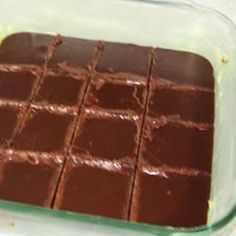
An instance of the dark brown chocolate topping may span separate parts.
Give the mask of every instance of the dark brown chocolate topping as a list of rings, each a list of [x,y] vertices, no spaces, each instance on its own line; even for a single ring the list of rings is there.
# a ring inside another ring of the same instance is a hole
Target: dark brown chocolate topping
[[[8,140],[12,137],[15,130],[17,126],[17,122],[18,112],[15,108],[7,106],[2,106],[4,107],[0,107],[0,131],[1,129],[0,136],[0,144],[7,144]]]
[[[8,36],[2,43],[0,49],[0,63],[13,64],[36,64],[40,65],[44,64],[45,60],[45,58],[48,48],[49,44],[53,37],[48,35],[41,34],[27,33],[19,33]]]
[[[103,79],[96,78],[92,83],[88,92],[87,98],[85,102],[87,106],[97,106],[105,109],[120,110],[133,110],[139,113],[143,112],[144,106],[144,100],[146,89],[144,85],[138,84],[130,84],[126,82],[123,83],[107,81]]]
[[[62,37],[24,33],[12,35],[5,39],[0,48],[0,143],[7,151],[0,149],[0,198],[44,206],[53,206],[62,209],[123,219],[127,219],[131,202],[130,220],[156,224],[189,227],[205,224],[207,220],[208,203],[210,188],[213,143],[214,99],[214,82],[212,65],[204,58],[192,53],[115,43],[100,43],[93,41]],[[65,169],[61,172],[63,157],[59,162],[54,163],[58,155],[65,157]],[[138,166],[135,179],[135,166]],[[63,172],[62,178],[58,177]]]
[[[108,73],[128,73],[132,79],[132,74],[137,76],[141,76],[146,77],[148,73],[151,55],[151,48],[147,47],[140,47],[130,44],[125,44],[113,43],[106,42],[104,45],[104,49],[102,53],[98,62],[96,70],[99,72]]]
[[[16,137],[14,140],[14,148],[18,150],[27,150],[43,152],[59,152],[63,151],[66,146],[68,133],[70,132],[70,126],[75,118],[70,115],[66,115],[51,113],[43,110],[37,111],[34,110],[26,121],[22,130]]]
[[[29,154],[22,154],[6,152],[1,152],[0,171],[0,198],[2,199],[37,205],[46,207],[50,207],[56,184],[57,179],[61,168],[62,162],[57,159],[44,156],[43,157],[37,156],[32,156]]]
[[[200,86],[209,88],[214,89],[214,84],[213,69],[210,63],[203,57],[193,53],[184,52],[165,49],[157,48],[155,51],[155,58],[152,70],[152,79],[165,79],[169,80],[178,84],[182,84]]]
[[[30,72],[23,72],[25,71],[19,72],[4,72],[0,71],[0,98],[12,100],[25,101],[30,97],[31,91],[36,80],[36,77]]]
[[[141,150],[143,150],[141,154],[142,158],[148,161],[152,165],[156,166],[160,166],[165,165],[175,167],[185,167],[197,169],[206,171],[211,172],[212,153],[213,145],[213,132],[211,127],[207,130],[200,130],[196,128],[191,128],[185,127],[178,125],[168,124],[162,127],[151,128],[148,124],[146,127],[144,133],[144,139]]]
[[[98,41],[85,40],[76,38],[62,37],[62,42],[58,47],[49,63],[49,66],[54,66],[59,64],[65,62],[72,65],[76,65],[82,68],[86,68],[90,66],[93,61],[92,61],[96,54],[96,50],[98,43]]]
[[[77,105],[78,101],[81,100],[83,93],[83,87],[85,76],[81,75],[81,77],[77,78],[72,77],[67,75],[58,75],[53,76],[49,76],[45,78],[43,83],[35,99],[36,102],[45,103],[55,104],[60,105]]]
[[[115,172],[113,167],[111,170],[100,168],[95,166],[87,165],[83,162],[70,159],[67,162],[62,180],[60,186],[56,203],[56,208],[78,212],[103,216],[121,219],[127,219],[128,206],[129,202],[129,197],[131,189],[132,171],[128,169],[117,169]],[[110,165],[114,165],[111,162]]]
[[[165,173],[165,176],[151,173],[144,173],[139,171],[137,172],[136,187],[134,188],[133,203],[131,213],[131,220],[136,221],[154,224],[165,225],[169,225],[177,227],[190,227],[199,226],[205,224],[207,220],[207,216],[210,182],[210,176],[187,176],[170,173]]]
[[[84,154],[91,155],[95,157],[100,157],[110,159],[118,159],[122,158],[129,157],[135,158],[136,154],[137,147],[137,143],[138,129],[136,121],[129,120],[118,118],[114,118],[98,117],[94,116],[89,118],[83,117],[74,144],[72,151],[74,153],[79,153]]]
[[[182,120],[189,120],[194,122],[198,122],[202,123],[207,122],[212,123],[214,120],[214,92],[209,92],[190,90],[161,89],[156,88],[152,93],[148,105],[149,115],[156,117],[163,115],[167,116],[170,115],[175,115],[179,116]]]

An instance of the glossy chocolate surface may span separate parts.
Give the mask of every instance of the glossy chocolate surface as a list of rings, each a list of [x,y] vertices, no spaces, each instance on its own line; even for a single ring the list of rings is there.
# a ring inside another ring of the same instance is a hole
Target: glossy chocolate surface
[[[132,74],[137,76],[141,76],[146,77],[148,73],[149,69],[150,59],[151,55],[151,48],[145,47],[139,47],[134,45],[128,44],[124,44],[104,42],[104,49],[99,59],[96,70],[99,72],[115,74],[116,73],[129,73],[126,75],[132,79]]]
[[[27,120],[26,120],[22,129],[19,133],[14,140],[14,148],[18,150],[25,150],[45,152],[61,152],[65,148],[67,140],[67,136],[69,131],[70,126],[73,122],[74,116],[67,114],[59,114],[51,113],[47,111],[36,110],[32,110],[32,111]]]
[[[103,216],[121,219],[127,219],[130,191],[131,193],[132,174],[132,170],[123,167],[116,168],[116,166],[110,163],[111,168],[104,168],[102,160],[97,167],[90,161],[89,165],[80,160],[75,160],[69,159],[66,165],[64,174],[60,186],[56,203],[56,208],[78,212]]]
[[[87,68],[92,63],[92,59],[96,57],[96,50],[98,43],[97,41],[84,40],[76,38],[62,37],[61,36],[62,42],[58,47],[49,63],[49,66],[54,66],[59,64],[60,63],[67,63],[71,65],[75,65],[80,67],[83,68]]]
[[[47,104],[47,103],[61,105],[77,105],[83,94],[83,87],[85,76],[82,75],[77,78],[72,77],[68,75],[52,75],[44,78],[44,81],[35,99],[35,101],[40,103]]]
[[[210,177],[198,175],[194,176],[181,175],[179,174],[166,172],[162,173],[155,172],[150,170],[150,173],[139,171],[137,172],[136,187],[134,191],[133,210],[131,214],[131,220],[154,224],[165,225],[169,225],[177,227],[188,227],[199,226],[205,224],[207,216],[210,182]]]
[[[8,72],[0,71],[0,98],[9,100],[26,101],[29,97],[31,93],[34,83],[36,80],[35,75],[29,72],[23,72],[25,71],[19,72]]]
[[[0,63],[13,64],[35,64],[40,65],[44,64],[45,60],[45,56],[47,52],[50,43],[53,37],[48,35],[41,34],[27,33],[19,33],[8,36],[2,43],[0,49]]]
[[[50,207],[58,177],[62,166],[62,162],[60,159],[38,156],[31,156],[30,154],[22,153],[1,153],[0,168],[0,198],[5,200],[14,201],[42,206],[46,207]]]
[[[208,205],[210,191],[214,128],[214,73],[211,64],[202,56],[191,53],[158,48],[144,47],[128,44],[92,41],[73,38],[26,33],[19,33],[7,37],[0,46],[0,198],[10,200],[73,211],[147,223],[183,227],[199,226],[207,223]]]
[[[209,62],[204,58],[195,54],[164,49],[155,49],[152,69],[150,81],[150,91],[147,103],[147,115],[144,123],[137,169],[136,174],[131,207],[130,219],[134,221],[161,225],[165,225],[179,227],[192,227],[206,224],[208,212],[210,193],[213,142],[214,104],[214,86],[213,69]]]
[[[146,90],[145,85],[141,84],[137,84],[133,83],[129,84],[125,82],[115,81],[108,80],[100,78],[96,78],[92,81],[90,89],[88,93],[86,101],[86,105],[91,107],[95,106],[106,109],[119,110],[132,110],[138,113],[140,113],[144,111],[145,94]]]
[[[7,144],[7,143],[11,137],[12,137],[17,125],[17,117],[18,111],[16,108],[8,106],[3,106],[1,107],[0,108],[0,131],[1,129],[0,136],[0,144]]]
[[[203,57],[193,53],[183,52],[165,49],[158,48],[155,50],[155,54],[154,63],[152,69],[152,75],[153,79],[164,79],[168,81],[173,82],[177,84],[191,85],[209,88],[212,89],[214,88],[214,84],[213,69],[212,65]]]
[[[183,120],[197,122],[207,122],[212,123],[214,120],[214,92],[206,92],[202,91],[190,90],[160,89],[156,88],[152,93],[148,104],[149,116],[156,117],[164,115],[167,116],[174,116],[172,115],[178,116]]]
[[[151,127],[151,124],[147,124],[144,130],[143,142],[141,146],[141,155],[144,160],[148,161],[149,164],[153,166],[161,166],[165,165],[179,168],[183,167],[197,169],[205,171],[211,172],[212,155],[213,145],[213,131],[210,127],[205,130],[199,128],[193,127],[185,127],[179,124],[170,124],[172,123],[161,126]]]
[[[89,155],[96,157],[100,157],[112,160],[113,159],[119,159],[127,157],[136,158],[136,150],[138,145],[137,141],[138,129],[138,125],[136,121],[124,119],[121,117],[100,117],[96,116],[87,118],[86,116],[81,118],[81,123],[78,132],[78,134],[75,140],[72,151],[74,153],[79,153]]]

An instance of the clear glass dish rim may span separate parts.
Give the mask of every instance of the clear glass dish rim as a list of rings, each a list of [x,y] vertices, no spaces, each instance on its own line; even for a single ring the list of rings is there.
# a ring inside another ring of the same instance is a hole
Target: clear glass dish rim
[[[217,222],[205,226],[190,228],[176,228],[164,226],[159,226],[147,224],[140,223],[136,223],[108,218],[64,211],[39,207],[31,205],[24,204],[2,200],[0,200],[0,210],[5,210],[7,211],[25,214],[31,214],[35,216],[45,216],[72,221],[84,222],[85,223],[107,226],[123,229],[132,230],[139,232],[155,234],[168,235],[174,233],[181,233],[185,234],[190,233],[198,233],[202,232],[207,233],[207,232],[212,233],[216,232],[226,226],[236,218],[236,204],[231,210],[224,218]],[[234,37],[236,43],[236,27],[232,20],[222,13],[214,9],[202,6],[196,3],[191,0],[177,0],[173,1],[169,0],[119,0],[122,1],[126,1],[142,3],[162,5],[174,6],[180,8],[186,7],[196,11],[202,12],[203,11],[211,15],[215,15],[219,17],[232,31],[232,37]]]

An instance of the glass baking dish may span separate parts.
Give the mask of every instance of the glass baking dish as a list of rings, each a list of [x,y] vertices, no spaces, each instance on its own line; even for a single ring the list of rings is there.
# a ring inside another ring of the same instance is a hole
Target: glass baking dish
[[[215,91],[216,95],[215,108],[215,124],[213,170],[211,197],[209,202],[208,225],[201,227],[188,229],[180,228],[163,227],[144,224],[136,224],[115,220],[41,208],[3,201],[0,201],[0,235],[53,235],[88,235],[92,236],[103,235],[179,235],[216,235],[225,234],[236,222],[236,160],[235,156],[236,148],[236,114],[235,110],[236,92],[236,78],[235,74],[236,62],[236,28],[227,17],[216,11],[199,6],[188,1],[155,1],[149,0],[145,1],[133,0],[56,0],[43,0],[39,1],[33,0],[23,0],[19,2],[8,0],[0,0],[0,41],[10,34],[17,32],[29,31],[54,34],[59,33],[66,36],[71,36],[88,39],[100,39],[110,41],[132,43],[141,45],[154,46],[194,52],[206,57],[214,66],[216,82]]]

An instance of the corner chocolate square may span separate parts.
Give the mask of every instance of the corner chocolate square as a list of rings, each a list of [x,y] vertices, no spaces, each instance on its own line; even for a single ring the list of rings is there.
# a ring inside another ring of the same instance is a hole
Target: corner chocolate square
[[[35,101],[43,104],[46,103],[46,104],[69,105],[77,105],[78,103],[82,98],[84,90],[84,86],[86,77],[86,75],[82,75],[78,77],[73,77],[73,76],[58,74],[59,75],[54,74],[56,75],[50,75],[44,78],[44,81],[36,96]]]
[[[147,122],[146,123],[142,140],[141,147],[141,158],[145,160],[150,164],[154,166],[169,166],[179,168],[183,167],[197,169],[204,171],[211,172],[211,168],[213,147],[213,128],[210,127],[204,130],[196,127],[186,127],[182,125],[178,124],[174,124],[168,123],[164,125],[159,125],[157,124],[153,126]]]
[[[44,64],[47,51],[50,43],[53,38],[53,36],[46,35],[42,34],[26,33],[18,33],[14,34],[9,36],[10,37],[5,38],[1,45],[0,50],[0,63],[11,64],[33,64],[40,65]]]
[[[111,160],[124,158],[128,157],[135,158],[137,150],[139,133],[138,121],[134,119],[126,119],[122,114],[114,116],[106,117],[106,115],[103,116],[87,114],[85,113],[81,119],[80,124],[77,135],[72,150],[73,153],[78,154],[90,155],[94,157],[99,157]]]
[[[36,81],[36,75],[34,75],[30,72],[23,71],[21,72],[10,72],[0,71],[0,98],[8,100],[25,101],[30,97],[33,87],[33,86]]]
[[[124,44],[104,42],[104,49],[100,56],[97,66],[96,70],[103,73],[122,74],[128,74],[132,78],[134,75],[137,76],[147,77],[149,69],[151,57],[151,47],[141,47],[130,44]]]
[[[92,65],[94,59],[96,55],[96,48],[98,44],[98,41],[86,40],[75,38],[66,37],[62,37],[62,42],[57,48],[54,54],[49,63],[49,66],[55,66],[59,64],[60,63],[67,63],[70,65],[75,65],[85,69],[89,67],[88,66]]]
[[[148,104],[148,111],[149,115],[155,117],[159,117],[163,115],[166,116],[179,116],[183,120],[203,123],[207,122],[212,124],[214,120],[214,93],[210,92],[191,90],[182,90],[166,88],[157,88],[152,91]]]
[[[17,150],[26,150],[44,152],[62,152],[65,148],[69,141],[68,139],[72,131],[72,126],[75,116],[74,114],[63,114],[50,112],[46,110],[42,110],[32,109],[31,113],[28,118],[25,122],[23,128],[19,133],[14,140],[14,148]]]
[[[93,79],[89,89],[87,97],[85,101],[86,105],[93,107],[93,106],[98,107],[105,109],[120,110],[131,110],[140,113],[144,111],[144,104],[146,92],[146,87],[145,83],[139,83],[138,81],[130,82],[112,79],[108,79],[101,77],[97,76],[97,77]]]
[[[214,90],[214,77],[213,68],[209,61],[203,57],[194,53],[177,51],[165,49],[157,48],[155,51],[155,57],[154,63],[152,69],[152,79],[157,80],[164,79],[177,84],[187,85],[191,85],[208,88]]]
[[[10,150],[6,151],[1,150],[0,153],[1,157],[0,162],[0,198],[6,200],[13,201],[47,207],[50,207],[55,191],[56,186],[62,166],[63,161],[61,157],[56,157],[40,156],[39,154],[25,153],[18,153]]]
[[[57,196],[55,207],[61,209],[77,212],[121,219],[127,219],[129,203],[131,192],[133,170],[128,167],[123,167],[121,164],[112,162],[106,164],[105,162],[101,161],[96,162],[92,160],[89,161],[84,159],[73,158],[69,158],[67,162]]]
[[[177,227],[194,227],[203,225],[207,223],[208,202],[210,191],[210,176],[200,175],[183,175],[176,173],[169,173],[165,171],[156,169],[157,170],[150,169],[143,170],[139,169],[138,171],[133,195],[131,213],[131,221],[136,221],[146,223],[154,224]]]

